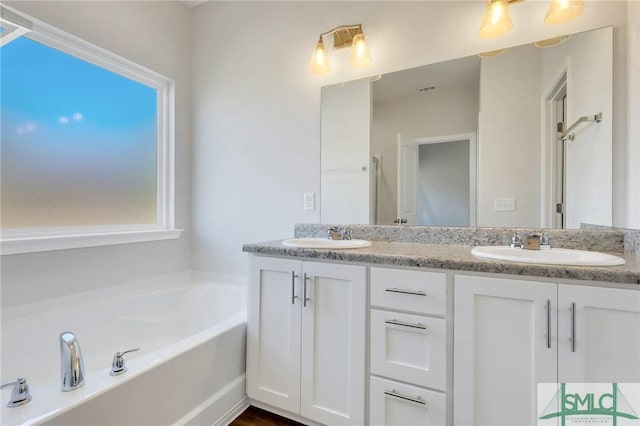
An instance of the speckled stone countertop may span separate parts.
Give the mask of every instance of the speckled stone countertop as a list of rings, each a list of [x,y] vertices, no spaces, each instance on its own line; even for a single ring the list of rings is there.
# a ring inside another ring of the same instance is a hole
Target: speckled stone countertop
[[[243,251],[260,255],[295,257],[295,258],[390,265],[490,273],[509,274],[536,277],[543,277],[615,283],[640,284],[640,257],[636,255],[623,254],[616,251],[615,254],[625,258],[627,264],[620,266],[598,267],[586,267],[547,265],[499,261],[475,257],[470,253],[472,246],[468,245],[412,243],[389,241],[372,241],[372,246],[366,248],[352,249],[314,249],[286,247],[281,244],[282,240],[277,240],[259,243],[244,244]]]

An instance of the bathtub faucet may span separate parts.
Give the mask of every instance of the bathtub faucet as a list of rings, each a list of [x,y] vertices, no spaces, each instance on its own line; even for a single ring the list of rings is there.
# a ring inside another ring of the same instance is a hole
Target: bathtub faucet
[[[84,385],[84,365],[79,343],[76,337],[73,333],[67,331],[60,334],[60,346],[61,368],[61,390],[64,392],[76,389]]]

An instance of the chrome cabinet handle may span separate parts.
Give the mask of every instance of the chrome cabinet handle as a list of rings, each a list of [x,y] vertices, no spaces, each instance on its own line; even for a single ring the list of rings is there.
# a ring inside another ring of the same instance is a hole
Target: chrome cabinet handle
[[[394,319],[390,320],[385,320],[386,325],[387,324],[400,326],[414,328],[425,330],[426,330],[426,326],[422,324],[418,323],[411,323],[395,320],[397,319]]]
[[[384,393],[385,395],[404,400],[424,406],[426,406],[426,401],[423,400],[420,396],[414,397],[409,396],[399,393],[394,389],[390,391],[385,390]]]
[[[291,274],[291,302],[293,306],[295,303],[295,299],[297,299],[299,297],[295,295],[295,281],[298,277],[295,272],[296,271],[292,271]]]
[[[384,290],[387,292],[398,293],[403,294],[421,296],[426,296],[427,294],[426,292],[414,290],[408,290],[396,288],[388,288]]]
[[[551,301],[547,300],[545,305],[546,327],[545,333],[546,339],[546,347],[550,349],[551,347]]]
[[[311,277],[307,276],[307,273],[304,273],[303,276],[303,282],[304,280],[303,289],[303,307],[306,307],[308,302],[310,301],[310,298],[307,297],[307,282],[310,278]]]
[[[571,352],[576,352],[576,317],[575,319],[576,313],[576,306],[575,302],[572,302],[569,309],[570,311],[570,334],[571,348]]]

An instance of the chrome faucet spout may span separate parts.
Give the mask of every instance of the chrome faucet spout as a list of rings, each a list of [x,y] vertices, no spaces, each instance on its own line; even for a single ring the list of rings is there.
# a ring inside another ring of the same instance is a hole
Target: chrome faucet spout
[[[79,343],[75,335],[68,331],[60,334],[60,348],[61,370],[61,390],[64,392],[76,389],[84,385],[84,365]]]
[[[331,240],[352,240],[351,233],[351,229],[347,227],[330,227],[327,231],[327,238]]]

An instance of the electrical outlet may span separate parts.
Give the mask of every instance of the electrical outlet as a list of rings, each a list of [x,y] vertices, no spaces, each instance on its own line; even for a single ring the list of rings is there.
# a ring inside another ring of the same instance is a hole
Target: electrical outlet
[[[315,209],[315,197],[313,192],[308,192],[304,193],[304,202],[303,207],[304,205],[304,210],[311,211]]]
[[[516,211],[516,200],[514,199],[495,199],[494,202],[494,209],[496,212],[499,211]]]

